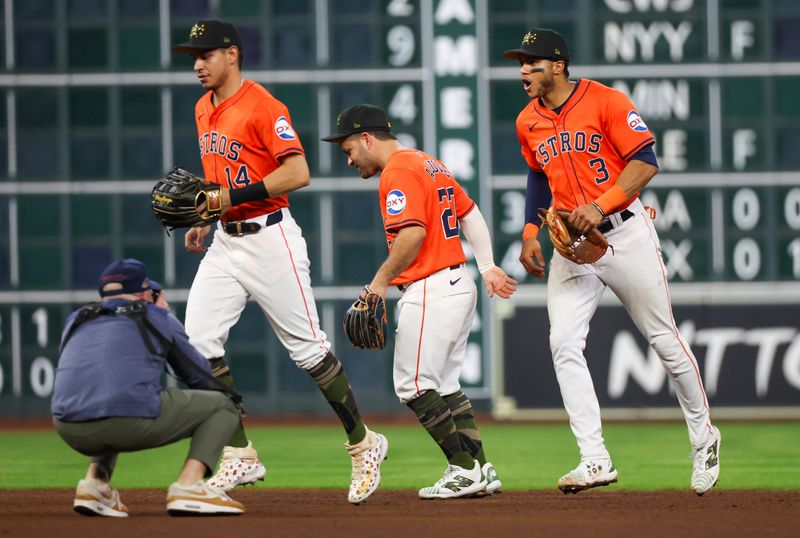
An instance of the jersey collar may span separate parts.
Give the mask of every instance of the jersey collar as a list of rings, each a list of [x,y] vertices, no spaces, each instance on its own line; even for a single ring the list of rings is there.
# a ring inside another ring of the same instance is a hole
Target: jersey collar
[[[536,110],[540,115],[553,118],[558,117],[563,112],[571,108],[579,99],[575,97],[578,92],[579,88],[583,88],[580,93],[583,93],[589,82],[584,79],[577,79],[576,83],[567,99],[558,107],[555,109],[550,109],[544,106],[541,101],[541,98],[534,99],[534,105]]]

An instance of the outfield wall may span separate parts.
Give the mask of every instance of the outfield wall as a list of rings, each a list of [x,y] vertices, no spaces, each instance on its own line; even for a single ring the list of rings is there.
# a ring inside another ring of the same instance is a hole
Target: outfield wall
[[[798,328],[797,285],[789,285],[777,290],[774,286],[709,284],[696,286],[676,284],[671,286],[676,324],[696,356],[713,416],[720,418],[800,418],[800,332]],[[618,300],[607,290],[594,316],[587,339],[585,352],[604,417],[615,419],[641,418],[670,419],[682,417],[671,383],[657,356],[647,344]],[[497,352],[504,360],[496,362],[493,407],[495,417],[514,419],[559,419],[565,417],[550,354],[545,289],[526,287],[510,305],[499,305],[497,323],[500,335]]]

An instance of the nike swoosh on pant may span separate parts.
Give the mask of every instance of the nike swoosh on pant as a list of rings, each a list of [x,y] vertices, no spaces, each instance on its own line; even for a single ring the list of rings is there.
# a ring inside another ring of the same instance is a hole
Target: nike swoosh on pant
[[[450,285],[452,286],[459,282],[461,279],[461,277],[460,277],[454,281],[452,280],[450,280]]]

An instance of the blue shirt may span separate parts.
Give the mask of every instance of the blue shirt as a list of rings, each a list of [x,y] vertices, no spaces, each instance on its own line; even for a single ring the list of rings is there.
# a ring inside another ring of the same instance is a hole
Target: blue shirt
[[[173,342],[173,350],[168,350],[150,331],[146,331],[156,353],[150,354],[135,320],[123,314],[101,315],[78,326],[72,334],[60,356],[56,374],[51,410],[54,417],[63,422],[79,422],[112,417],[156,418],[160,412],[161,379],[168,362],[176,374],[191,388],[209,388],[209,382],[193,369],[177,360],[175,348],[211,376],[209,363],[189,342],[182,324],[165,309],[149,304],[147,308],[147,319],[167,340]],[[112,309],[130,302],[125,299],[115,299],[103,304]],[[78,309],[69,316],[61,340],[73,324],[77,314]]]

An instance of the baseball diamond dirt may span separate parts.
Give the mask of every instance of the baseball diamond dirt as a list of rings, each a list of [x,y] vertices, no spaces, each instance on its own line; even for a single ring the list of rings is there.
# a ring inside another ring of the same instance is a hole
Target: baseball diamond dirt
[[[434,501],[419,501],[416,491],[379,491],[362,506],[352,506],[338,490],[281,490],[253,488],[234,491],[234,497],[245,504],[247,511],[243,516],[214,518],[171,518],[164,510],[164,490],[122,490],[122,498],[130,510],[130,518],[124,519],[83,517],[71,511],[73,490],[0,490],[0,537],[21,537],[56,536],[66,538],[113,534],[115,538],[134,536],[162,537],[191,536],[287,536],[291,537],[378,536],[385,538],[400,536],[559,536],[623,537],[627,536],[666,537],[761,537],[796,536],[800,523],[800,491],[765,491],[715,490],[700,498],[687,491],[636,492],[614,491],[594,491],[565,496],[556,490],[503,493],[481,499]]]

